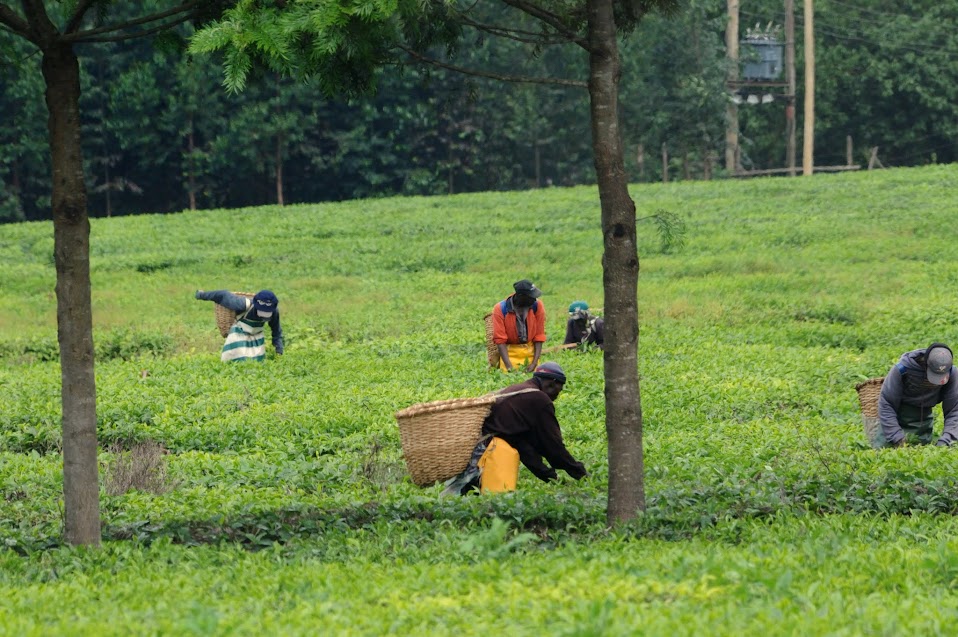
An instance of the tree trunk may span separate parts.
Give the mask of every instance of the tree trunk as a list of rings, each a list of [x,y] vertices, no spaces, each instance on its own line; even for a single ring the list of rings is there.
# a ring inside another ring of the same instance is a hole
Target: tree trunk
[[[283,162],[283,138],[281,133],[277,135],[275,150],[275,182],[277,203],[280,207],[284,205]]]
[[[534,142],[534,152],[535,174],[535,188],[540,189],[542,184],[541,179],[541,151],[540,140],[536,139]]]
[[[589,89],[594,158],[600,198],[603,239],[603,284],[605,304],[605,335],[604,366],[606,419],[609,471],[607,521],[612,524],[630,519],[645,508],[641,405],[638,372],[638,338],[637,287],[639,267],[636,239],[636,209],[628,191],[617,111],[620,70],[612,0],[588,0],[590,63]]]
[[[65,530],[65,540],[71,544],[99,545],[101,539],[99,509],[96,425],[96,401],[89,259],[89,223],[82,157],[79,110],[80,83],[78,62],[70,44],[52,44],[44,50],[42,69],[46,85],[46,101],[49,113],[48,123],[53,172],[52,191],[52,208],[54,224],[58,337],[60,350]]]
[[[192,114],[189,117],[188,150],[188,192],[189,210],[197,210],[196,196],[195,154],[194,120]]]
[[[106,206],[106,216],[111,218],[112,214],[111,188],[112,189],[109,161],[107,160],[104,165],[105,184]]]

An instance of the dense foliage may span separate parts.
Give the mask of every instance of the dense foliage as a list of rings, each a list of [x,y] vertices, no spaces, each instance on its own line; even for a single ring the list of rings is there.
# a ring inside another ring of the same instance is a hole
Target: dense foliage
[[[598,353],[554,353],[571,378],[556,407],[569,447],[591,470],[585,481],[542,485],[523,469],[518,493],[507,496],[441,500],[438,487],[417,489],[405,474],[393,412],[418,401],[483,394],[512,380],[483,367],[482,316],[517,278],[529,276],[545,291],[550,346],[561,337],[565,306],[575,298],[603,306],[595,189],[580,188],[193,212],[93,220],[91,247],[105,547],[99,551],[66,548],[60,538],[59,390],[49,223],[7,224],[0,229],[4,298],[15,299],[17,321],[0,322],[0,386],[0,627],[11,633],[333,634],[484,634],[508,625],[515,634],[797,634],[950,634],[956,608],[958,460],[951,449],[912,448],[874,452],[864,442],[853,384],[883,374],[902,351],[939,339],[954,343],[958,332],[947,311],[958,275],[943,228],[954,216],[955,167],[927,167],[805,179],[634,186],[640,211],[669,210],[689,224],[685,248],[663,254],[653,226],[641,222],[641,360],[649,511],[624,529],[606,529],[602,359]],[[280,296],[288,351],[259,365],[220,364],[211,304],[192,299],[196,288],[251,290],[268,285]],[[166,447],[167,490],[110,494],[108,487],[123,451],[149,440]]]
[[[139,41],[118,45],[84,45],[80,50],[85,85],[82,100],[90,207],[95,216],[277,203],[316,202],[395,194],[434,194],[594,183],[586,91],[576,87],[512,84],[461,75],[438,67],[385,68],[376,79],[377,94],[346,101],[324,98],[323,86],[281,79],[270,71],[254,71],[244,92],[230,95],[222,87],[221,61],[211,57],[186,58],[177,46]],[[825,0],[815,3],[818,44],[816,164],[845,164],[845,137],[853,137],[856,163],[866,165],[872,146],[885,166],[949,162],[955,160],[954,50],[956,2],[872,2]],[[648,16],[622,45],[623,126],[629,171],[641,182],[662,179],[661,145],[668,144],[672,180],[722,174],[718,160],[724,152],[724,5],[690,0],[676,17]],[[26,65],[0,65],[0,203],[0,221],[49,218],[49,173],[43,100],[36,59],[0,31],[0,51],[26,61]],[[584,79],[585,57],[572,47],[553,47],[532,55],[518,44],[470,36],[447,61],[461,66],[527,76]],[[748,168],[780,167],[785,157],[783,101],[740,108],[743,164]],[[783,23],[781,0],[757,0],[742,6],[742,25]],[[798,45],[800,105],[802,50]]]

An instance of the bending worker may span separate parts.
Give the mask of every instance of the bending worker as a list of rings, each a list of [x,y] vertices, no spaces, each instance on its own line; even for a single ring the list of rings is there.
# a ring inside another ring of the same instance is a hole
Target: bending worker
[[[593,345],[600,349],[604,349],[604,320],[590,313],[588,304],[583,301],[574,301],[569,307],[569,318],[567,322],[564,344],[568,345],[575,344],[584,346]]]
[[[945,344],[936,342],[925,348],[904,353],[887,374],[882,384],[878,405],[880,428],[873,445],[877,447],[896,447],[905,445],[907,435],[916,435],[920,444],[930,444],[933,436],[933,407],[941,402],[945,428],[935,444],[939,446],[949,446],[958,439],[958,382],[951,349]]]
[[[508,491],[514,489],[520,460],[538,479],[549,482],[557,479],[557,469],[562,469],[577,481],[587,475],[584,465],[573,457],[565,446],[553,403],[564,387],[566,377],[561,367],[555,362],[546,362],[538,366],[529,380],[498,391],[499,397],[482,425],[482,436],[467,467],[462,473],[448,481],[444,494],[463,494],[479,485],[482,491]],[[508,463],[512,455],[512,475],[504,480],[502,476],[510,471],[501,464]],[[491,467],[489,455],[497,446],[501,447],[491,459],[500,466]]]
[[[247,360],[264,360],[266,352],[264,333],[264,325],[270,325],[273,346],[277,355],[282,355],[284,350],[283,334],[280,322],[277,297],[271,290],[261,290],[254,295],[252,299],[223,290],[206,291],[198,290],[195,294],[195,299],[212,301],[236,313],[236,320],[226,337],[221,354],[221,361],[228,362]]]
[[[500,359],[499,366],[505,371],[513,371],[516,365],[524,366],[525,371],[532,372],[537,366],[546,337],[545,331],[546,313],[543,303],[539,299],[542,293],[531,281],[523,279],[514,284],[514,293],[494,306],[492,311],[493,333],[493,342],[497,347]]]

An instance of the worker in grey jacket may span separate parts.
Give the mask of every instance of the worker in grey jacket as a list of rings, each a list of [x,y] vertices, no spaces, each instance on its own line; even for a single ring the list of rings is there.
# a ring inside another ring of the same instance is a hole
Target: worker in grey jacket
[[[905,444],[906,436],[913,433],[921,444],[931,444],[933,435],[933,407],[941,402],[944,420],[944,429],[936,444],[940,446],[948,446],[958,440],[958,372],[953,364],[953,353],[947,345],[935,342],[926,348],[905,353],[886,375],[881,388],[878,405],[880,429],[875,442],[875,447],[897,447]]]

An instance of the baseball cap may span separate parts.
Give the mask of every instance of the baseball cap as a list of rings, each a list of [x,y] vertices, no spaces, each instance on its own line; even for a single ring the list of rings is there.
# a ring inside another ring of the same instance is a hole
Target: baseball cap
[[[278,305],[278,299],[272,291],[268,290],[261,290],[254,295],[252,303],[254,308],[259,315],[264,318],[271,318]]]
[[[534,298],[540,297],[542,293],[530,280],[524,279],[514,283],[514,288],[516,293]]]
[[[588,304],[584,301],[579,300],[571,303],[568,310],[569,314],[573,314],[579,311],[587,311],[589,308]]]
[[[948,382],[953,364],[953,355],[950,349],[943,344],[936,343],[929,347],[926,357],[926,376],[929,382],[938,385],[943,385]]]

